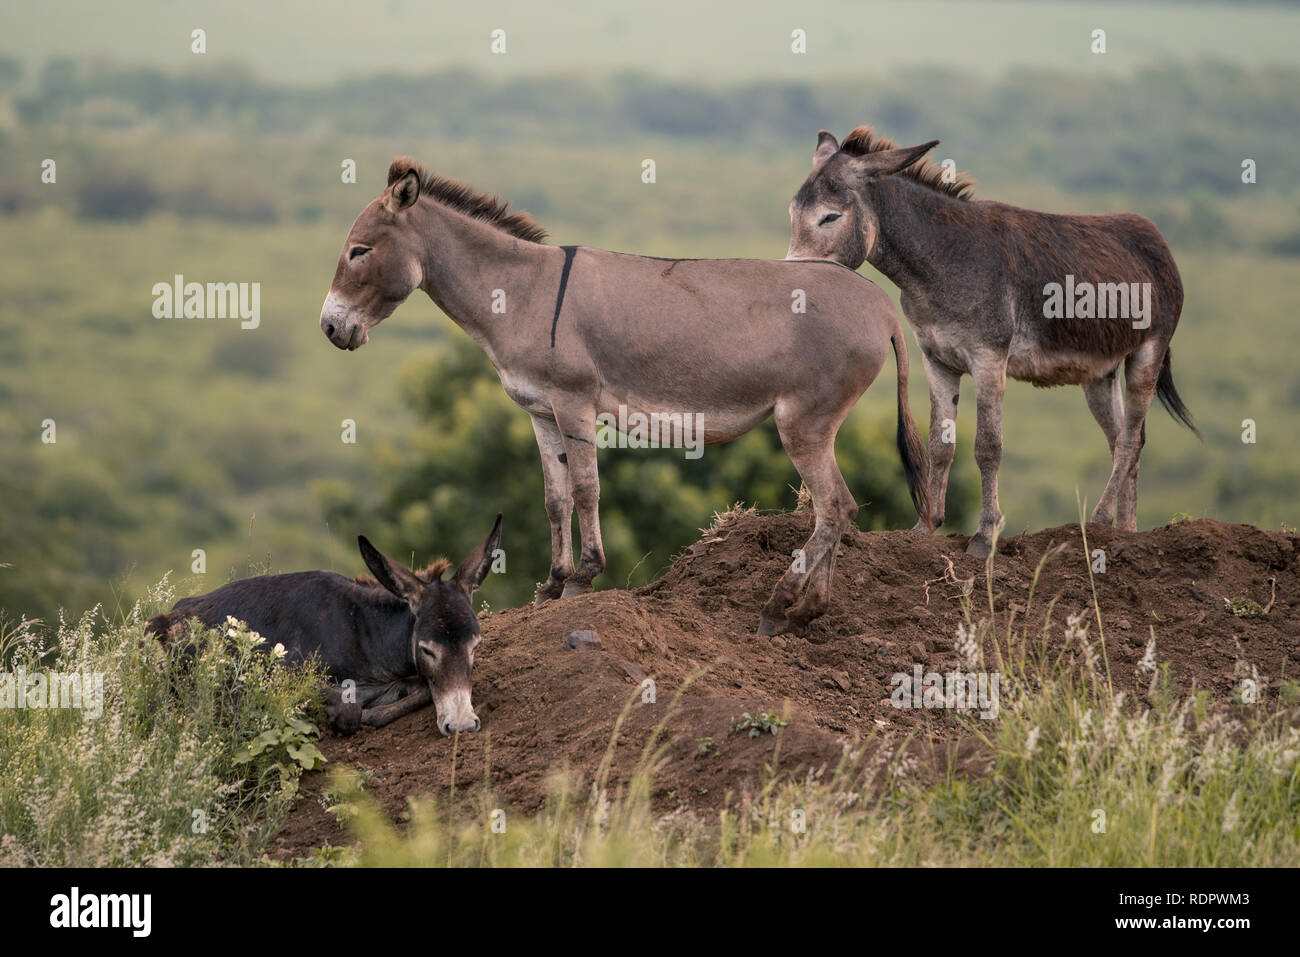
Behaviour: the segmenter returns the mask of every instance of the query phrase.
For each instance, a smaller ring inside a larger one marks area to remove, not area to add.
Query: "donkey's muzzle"
[[[321,318],[321,329],[332,344],[342,350],[354,350],[364,344],[368,338],[364,325],[326,317]]]
[[[338,298],[332,291],[327,297],[321,311],[320,324],[322,331],[333,345],[342,350],[354,350],[366,343],[368,337],[364,322],[359,321],[350,305]]]
[[[458,732],[476,732],[480,730],[482,721],[475,716],[469,721],[462,724],[449,720],[442,722],[440,729],[441,733],[445,736],[451,736]]]
[[[457,733],[476,732],[481,729],[481,723],[472,706],[470,690],[463,688],[440,694],[435,694],[435,704],[438,729],[444,736],[451,736]]]

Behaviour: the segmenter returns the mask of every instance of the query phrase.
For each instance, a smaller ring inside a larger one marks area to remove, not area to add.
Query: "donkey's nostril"
[[[474,720],[473,725],[471,730],[474,732],[478,732],[481,728],[481,720],[476,717]]]
[[[325,333],[329,339],[333,340],[335,331],[335,327],[333,323],[327,323],[324,328]]]

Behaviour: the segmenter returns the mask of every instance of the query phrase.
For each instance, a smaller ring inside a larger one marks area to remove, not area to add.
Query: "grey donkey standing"
[[[658,421],[672,429],[670,445],[684,439],[685,422],[700,424],[693,441],[709,445],[738,437],[773,416],[785,449],[811,494],[816,524],[807,543],[777,584],[762,613],[759,631],[770,634],[804,627],[828,605],[838,541],[859,510],[834,460],[834,439],[843,420],[886,362],[892,345],[898,369],[898,441],[907,481],[923,525],[927,522],[925,449],[907,407],[907,347],[898,314],[883,291],[851,270],[829,262],[661,259],[575,246],[551,247],[530,217],[401,157],[390,165],[387,189],[358,215],[347,236],[319,322],[324,333],[340,349],[354,349],[415,290],[421,289],[486,352],[510,398],[530,414],[541,456],[552,551],[550,575],[538,592],[538,602],[585,592],[605,565],[598,511],[597,421]],[[576,505],[581,535],[581,557],[575,569],[570,526]]]
[[[986,556],[1001,517],[996,479],[1002,452],[1002,408],[1006,376],[1040,386],[1079,385],[1111,448],[1112,471],[1091,520],[1136,531],[1138,467],[1150,402],[1157,395],[1173,416],[1197,431],[1172,382],[1170,345],[1184,301],[1181,280],[1169,248],[1152,222],[1136,214],[1060,215],[970,198],[973,182],[923,158],[939,140],[905,149],[861,126],[840,145],[830,132],[820,131],[811,172],[791,203],[790,259],[830,259],[855,269],[867,260],[899,286],[903,308],[921,347],[931,400],[929,497],[932,528],[943,523],[947,480],[955,449],[955,423],[961,375],[972,375],[978,418],[974,451],[982,480],[982,505],[978,529],[967,550]]]

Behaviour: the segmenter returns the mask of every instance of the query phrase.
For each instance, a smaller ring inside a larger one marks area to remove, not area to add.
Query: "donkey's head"
[[[411,642],[417,673],[428,683],[436,709],[437,726],[444,735],[479,730],[481,723],[472,706],[471,675],[475,652],[481,640],[480,628],[471,604],[471,596],[488,574],[501,537],[501,518],[500,514],[487,538],[470,552],[449,581],[443,581],[439,575],[426,581],[405,566],[384,556],[362,535],[358,541],[363,560],[381,585],[407,603],[415,619]]]
[[[864,186],[907,169],[938,144],[938,139],[916,147],[878,150],[859,155],[843,151],[833,134],[824,130],[819,132],[812,170],[790,204],[791,236],[787,259],[831,259],[856,270],[869,257],[879,231],[878,220]]]
[[[389,316],[421,285],[423,278],[420,236],[408,223],[411,209],[421,197],[423,168],[411,160],[400,156],[390,164],[387,187],[382,195],[367,205],[353,223],[341,252],[333,281],[321,312],[320,325],[328,339],[340,349],[356,349],[367,342],[369,329]]]

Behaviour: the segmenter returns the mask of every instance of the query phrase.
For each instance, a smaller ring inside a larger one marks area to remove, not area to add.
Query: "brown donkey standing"
[[[855,269],[867,260],[899,286],[903,308],[920,344],[931,397],[930,480],[931,528],[943,523],[947,480],[955,448],[955,421],[961,375],[973,376],[978,414],[974,453],[982,476],[982,506],[978,530],[967,550],[987,556],[1000,515],[996,479],[1002,451],[1001,415],[1006,376],[1041,386],[1079,384],[1112,450],[1112,472],[1091,520],[1136,531],[1138,465],[1150,402],[1157,394],[1170,413],[1196,431],[1173,383],[1169,346],[1184,302],[1181,280],[1168,246],[1152,222],[1136,214],[1058,215],[970,198],[973,182],[922,159],[939,141],[904,149],[860,126],[840,145],[829,131],[820,132],[812,171],[791,202],[790,258],[830,259]],[[1121,392],[1120,364],[1127,392],[1127,405]]]
[[[551,570],[537,601],[586,592],[604,565],[598,510],[597,423],[613,420],[671,423],[673,445],[689,441],[684,423],[699,422],[695,440],[708,445],[736,438],[774,415],[783,445],[812,496],[816,525],[805,547],[779,581],[761,616],[763,634],[802,628],[827,608],[839,538],[859,511],[835,462],[833,446],[839,425],[884,365],[892,342],[898,369],[898,441],[907,480],[923,524],[928,521],[925,451],[907,406],[907,351],[899,317],[886,294],[868,280],[831,262],[659,259],[582,247],[545,245],[543,231],[525,215],[401,157],[390,165],[387,190],[362,211],[348,233],[319,323],[335,346],[353,350],[416,289],[421,289],[485,350],[510,398],[530,414],[541,455],[552,544]],[[581,534],[581,559],[574,568],[570,521],[576,504]]]

